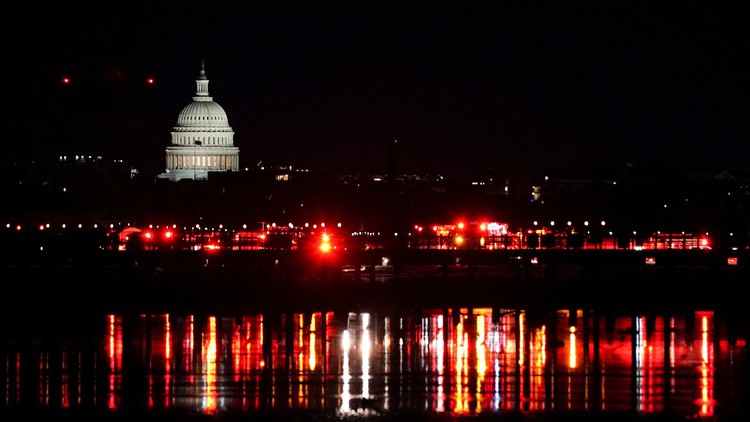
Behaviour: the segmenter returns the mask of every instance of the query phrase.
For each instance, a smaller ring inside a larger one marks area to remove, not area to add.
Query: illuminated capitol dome
[[[233,145],[233,138],[234,132],[229,124],[225,110],[209,96],[208,89],[209,81],[206,76],[204,63],[202,61],[199,76],[196,81],[197,89],[192,103],[183,108],[171,133],[171,145],[166,150],[166,171],[157,177],[177,181],[184,179],[207,179],[209,173],[216,172],[237,171],[239,167],[239,149]]]

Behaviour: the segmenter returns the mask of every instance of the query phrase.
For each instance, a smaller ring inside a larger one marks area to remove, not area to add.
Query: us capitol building
[[[209,96],[208,87],[209,80],[206,76],[204,62],[201,62],[201,69],[196,83],[197,87],[193,102],[184,107],[179,114],[176,125],[171,133],[171,145],[166,150],[166,171],[159,174],[156,178],[177,181],[184,179],[191,179],[196,180],[208,178],[209,173],[220,172],[237,171],[239,167],[239,148],[234,146],[233,140],[234,132],[228,122],[228,118],[224,109]]]

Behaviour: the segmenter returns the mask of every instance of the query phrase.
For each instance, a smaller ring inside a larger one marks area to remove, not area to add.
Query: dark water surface
[[[700,261],[701,255],[657,256],[658,265],[646,265],[642,255],[626,252],[612,254],[527,251],[529,255],[462,255],[401,257],[402,265],[385,265],[379,250],[375,265],[334,265],[330,262],[311,264],[299,257],[271,251],[267,254],[190,255],[116,255],[117,261],[81,258],[80,263],[32,262],[0,264],[3,294],[0,298],[0,421],[105,419],[130,421],[157,420],[489,420],[706,420],[726,422],[750,420],[750,397],[747,342],[748,312],[746,266],[722,264],[726,259]]]
[[[746,327],[734,316],[715,309],[661,310],[634,313],[585,309],[518,309],[453,307],[438,309],[416,309],[409,312],[313,309],[305,312],[189,313],[127,313],[68,318],[60,313],[31,318],[21,312],[3,322],[0,414],[3,420],[102,418],[107,417],[125,420],[246,419],[298,420],[351,419],[433,420],[482,419],[675,419],[740,420],[747,415],[748,360]]]

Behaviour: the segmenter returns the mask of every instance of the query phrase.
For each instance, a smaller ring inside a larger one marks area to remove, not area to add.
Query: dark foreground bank
[[[473,415],[459,415],[444,413],[429,413],[412,411],[383,413],[371,411],[357,412],[350,414],[324,413],[312,411],[280,410],[267,411],[227,412],[212,414],[184,411],[162,410],[131,412],[112,412],[97,410],[60,410],[36,409],[32,411],[21,409],[1,409],[0,420],[7,421],[50,421],[61,422],[91,420],[110,422],[231,422],[238,421],[301,422],[345,421],[380,422],[566,422],[674,422],[690,420],[713,422],[746,422],[750,414],[745,413],[715,416],[708,418],[690,418],[666,413],[654,414],[642,414],[627,412],[564,412],[479,414]]]

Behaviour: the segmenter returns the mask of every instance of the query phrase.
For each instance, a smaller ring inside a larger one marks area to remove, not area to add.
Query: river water
[[[407,312],[314,309],[304,312],[224,313],[139,313],[90,315],[66,320],[64,315],[46,314],[25,325],[23,312],[3,322],[0,414],[16,416],[21,420],[40,411],[109,414],[195,415],[218,419],[224,415],[297,412],[339,418],[386,418],[404,414],[453,419],[472,416],[606,415],[611,414],[728,420],[747,414],[748,361],[746,325],[720,310],[694,309],[633,313],[584,309],[520,309],[455,307],[444,309],[417,309]]]

